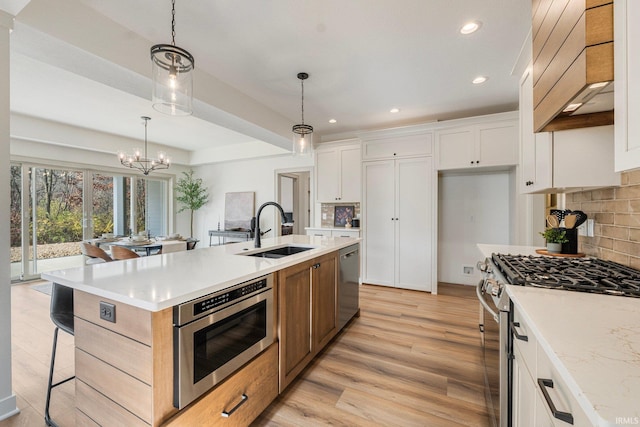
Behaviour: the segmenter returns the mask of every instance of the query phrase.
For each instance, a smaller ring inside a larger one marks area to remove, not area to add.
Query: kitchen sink
[[[247,254],[245,255],[250,256],[268,258],[280,258],[310,250],[314,247],[288,246],[284,246],[259,252]]]

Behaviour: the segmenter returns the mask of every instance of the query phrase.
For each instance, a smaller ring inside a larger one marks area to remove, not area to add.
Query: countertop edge
[[[310,250],[278,259],[270,260],[271,264],[258,270],[236,276],[232,279],[217,282],[209,286],[204,286],[192,291],[176,295],[159,302],[155,302],[133,297],[107,289],[96,287],[81,281],[71,280],[63,276],[66,270],[79,270],[76,268],[42,273],[41,278],[101,297],[126,304],[149,311],[157,312],[191,300],[264,275],[269,274],[361,242],[362,238],[325,238],[308,243],[301,242],[297,239],[293,239],[294,235],[268,239],[263,239],[261,248],[253,248],[253,242],[243,242],[226,245],[226,253],[219,256],[242,256],[243,251],[248,254],[273,247],[283,246],[288,244],[304,246],[315,246],[317,242],[323,241],[326,243],[330,241],[330,245],[321,245]],[[84,266],[78,269],[89,269],[111,264],[107,263]],[[172,254],[153,255],[153,257],[171,256]],[[138,259],[117,261],[118,262],[134,262]],[[299,239],[307,236],[296,235]],[[206,250],[206,248],[195,250]]]

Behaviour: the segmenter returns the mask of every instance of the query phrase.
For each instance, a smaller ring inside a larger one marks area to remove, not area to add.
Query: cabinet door
[[[535,181],[535,143],[533,129],[533,94],[532,71],[528,68],[520,82],[519,95],[520,142],[520,150],[521,156],[520,163],[521,179],[519,186],[521,193],[529,193],[532,189],[531,187]]]
[[[436,136],[438,167],[439,170],[465,168],[470,167],[475,165],[476,157],[474,153],[475,147],[474,129],[471,127],[462,127],[458,128],[439,131]]]
[[[340,161],[340,192],[339,197],[342,202],[359,202],[361,199],[361,150],[359,146],[357,147],[345,147],[341,149],[339,153]]]
[[[421,134],[385,137],[366,141],[363,142],[363,160],[373,160],[386,159],[410,156],[432,155],[433,133],[421,133]]]
[[[476,166],[505,166],[516,165],[518,162],[518,134],[517,121],[478,126],[478,136],[475,163]]]
[[[334,337],[337,332],[337,255],[334,253],[320,258],[315,261],[312,267],[312,321],[313,353],[315,354],[320,350]]]
[[[615,95],[615,171],[622,171],[639,168],[640,164],[640,114],[640,58],[638,54],[640,50],[640,28],[637,24],[640,20],[640,2],[632,0],[615,0],[614,5],[614,25]]]
[[[436,226],[432,212],[434,176],[431,157],[421,158],[396,160],[395,172],[396,234],[395,242],[396,246],[395,261],[396,268],[395,279],[395,285],[399,287],[424,291],[432,291],[432,260],[433,256],[432,233]]]
[[[363,281],[383,285],[394,286],[394,244],[395,240],[394,227],[395,223],[394,166],[394,160],[363,162],[364,190],[364,207],[363,211],[364,239],[364,252]]]
[[[280,345],[279,354],[280,392],[282,392],[286,387],[313,357],[311,342],[311,322],[310,318],[311,308],[311,275],[310,270],[313,262],[305,262],[279,272],[279,321],[280,325],[279,338]]]
[[[535,409],[536,389],[534,381],[530,375],[520,353],[514,348],[513,371],[513,401],[512,405],[513,411],[513,425],[520,427],[539,427],[541,424],[536,423],[535,416]]]
[[[331,150],[320,150],[316,151],[316,200],[321,201],[330,202],[338,200],[339,196],[339,185],[340,175],[338,151],[336,148]]]

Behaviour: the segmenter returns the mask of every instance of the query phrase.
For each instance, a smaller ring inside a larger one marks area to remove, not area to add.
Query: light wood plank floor
[[[483,379],[478,325],[478,304],[473,287],[439,284],[439,295],[368,285],[361,286],[361,317],[354,320],[256,421],[254,426],[314,426],[327,425],[350,426],[489,426],[484,403]],[[0,422],[0,427],[42,426],[53,326],[48,316],[49,296],[30,289],[29,283],[12,287],[12,328],[13,384],[21,414]],[[74,381],[54,389],[51,416],[63,427],[74,427]],[[59,338],[57,371],[60,378],[73,372],[73,338],[61,332]]]

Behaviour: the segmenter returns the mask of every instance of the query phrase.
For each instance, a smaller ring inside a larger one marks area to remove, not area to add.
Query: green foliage
[[[549,228],[539,234],[549,243],[567,243],[570,241],[566,237],[566,230],[562,230],[558,228]]]
[[[204,206],[207,203],[209,195],[201,178],[193,179],[193,169],[188,172],[182,172],[185,178],[179,178],[175,188],[177,195],[176,200],[182,205],[178,212],[189,210],[191,211],[191,236],[193,236],[193,217],[194,212]]]

